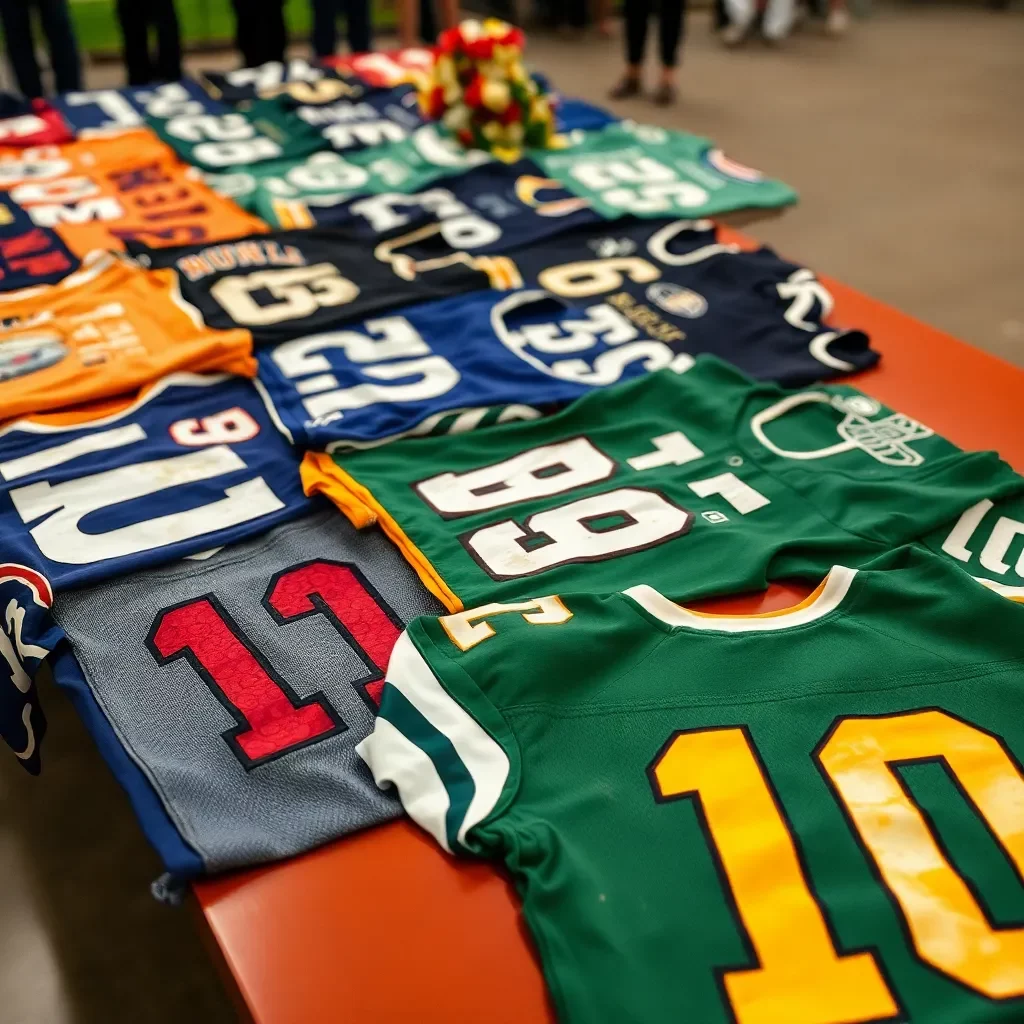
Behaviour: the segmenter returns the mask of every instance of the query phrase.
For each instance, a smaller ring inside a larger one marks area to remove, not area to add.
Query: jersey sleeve
[[[65,635],[51,615],[53,592],[48,580],[41,574],[25,565],[6,563],[0,565],[0,734],[26,770],[36,775],[40,768],[40,745],[45,729],[45,720],[33,681],[41,666]]]
[[[448,852],[476,852],[468,832],[486,819],[501,813],[516,793],[520,769],[518,751],[509,726],[467,671],[437,648],[423,619],[416,621],[401,635],[391,655],[379,711],[372,733],[355,748],[372,772],[379,787],[394,783],[407,813]]]

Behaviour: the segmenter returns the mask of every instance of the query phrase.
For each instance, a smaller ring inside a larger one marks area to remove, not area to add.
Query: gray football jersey
[[[398,801],[378,789],[354,748],[370,731],[391,649],[405,624],[418,614],[443,612],[390,542],[376,529],[357,531],[336,511],[319,511],[254,540],[57,597],[53,610],[70,643],[54,664],[55,678],[69,690],[106,759],[127,790],[145,831],[175,876],[188,876],[281,858],[400,814]]]

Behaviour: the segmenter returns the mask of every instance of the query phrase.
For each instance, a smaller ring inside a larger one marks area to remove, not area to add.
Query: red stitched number
[[[239,724],[223,736],[240,761],[248,769],[345,730],[347,726],[322,692],[299,698],[211,593],[159,613],[146,642],[160,665],[184,657]],[[378,703],[388,657],[401,629],[399,621],[358,570],[349,565],[318,560],[289,569],[272,579],[262,604],[280,625],[314,614],[324,614],[369,668],[368,677],[352,682],[369,703]]]

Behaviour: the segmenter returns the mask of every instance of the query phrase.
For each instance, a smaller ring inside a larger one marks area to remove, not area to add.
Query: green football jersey
[[[975,502],[1024,492],[1024,481],[993,453],[966,453],[917,422],[846,386],[817,387],[795,392],[752,381],[722,361],[703,355],[681,374],[668,369],[587,395],[551,417],[467,434],[456,444],[445,438],[408,440],[361,452],[307,455],[302,468],[308,490],[326,493],[359,527],[378,520],[431,589],[452,610],[484,602],[562,591],[609,592],[643,582],[682,599],[762,589],[770,579],[819,577],[835,562],[855,565],[950,523]]]
[[[565,150],[529,150],[528,156],[542,166],[546,174],[561,181],[568,189],[589,200],[595,209],[609,218],[630,214],[657,217],[681,215],[699,217],[753,207],[779,207],[796,202],[797,195],[792,188],[728,158],[709,140],[686,133],[624,121],[593,131],[573,132],[569,138],[576,140]]]
[[[268,126],[259,127],[244,113],[232,111],[220,114],[177,114],[168,118],[148,117],[146,122],[162,140],[173,148],[183,160],[205,172],[220,174],[239,168],[257,167],[265,161],[295,161],[327,146],[321,138],[290,138]]]
[[[310,227],[316,223],[309,208],[335,205],[359,194],[377,194],[388,192],[415,193],[438,178],[490,162],[492,158],[481,151],[466,150],[434,125],[424,125],[402,141],[345,153],[320,152],[302,161],[266,163],[248,168],[244,174],[227,175],[208,182],[217,190],[229,196],[273,226],[284,228]]]
[[[898,1021],[913,1024],[989,1024],[1024,1021],[1024,610],[922,548],[905,548],[860,571],[836,566],[812,597],[794,609],[765,616],[710,616],[689,611],[644,584],[607,596],[574,593],[482,607],[411,624],[394,647],[374,732],[357,748],[381,785],[394,782],[407,812],[448,850],[503,862],[515,881],[560,1021],[566,1024],[845,1024]]]

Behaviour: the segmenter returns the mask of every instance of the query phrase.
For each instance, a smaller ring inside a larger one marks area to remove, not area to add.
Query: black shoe
[[[666,106],[673,104],[677,97],[677,90],[675,84],[666,83],[662,83],[653,94],[652,99],[655,105]]]
[[[626,75],[609,91],[609,98],[616,100],[631,98],[640,95],[641,91],[641,86],[639,78]]]

